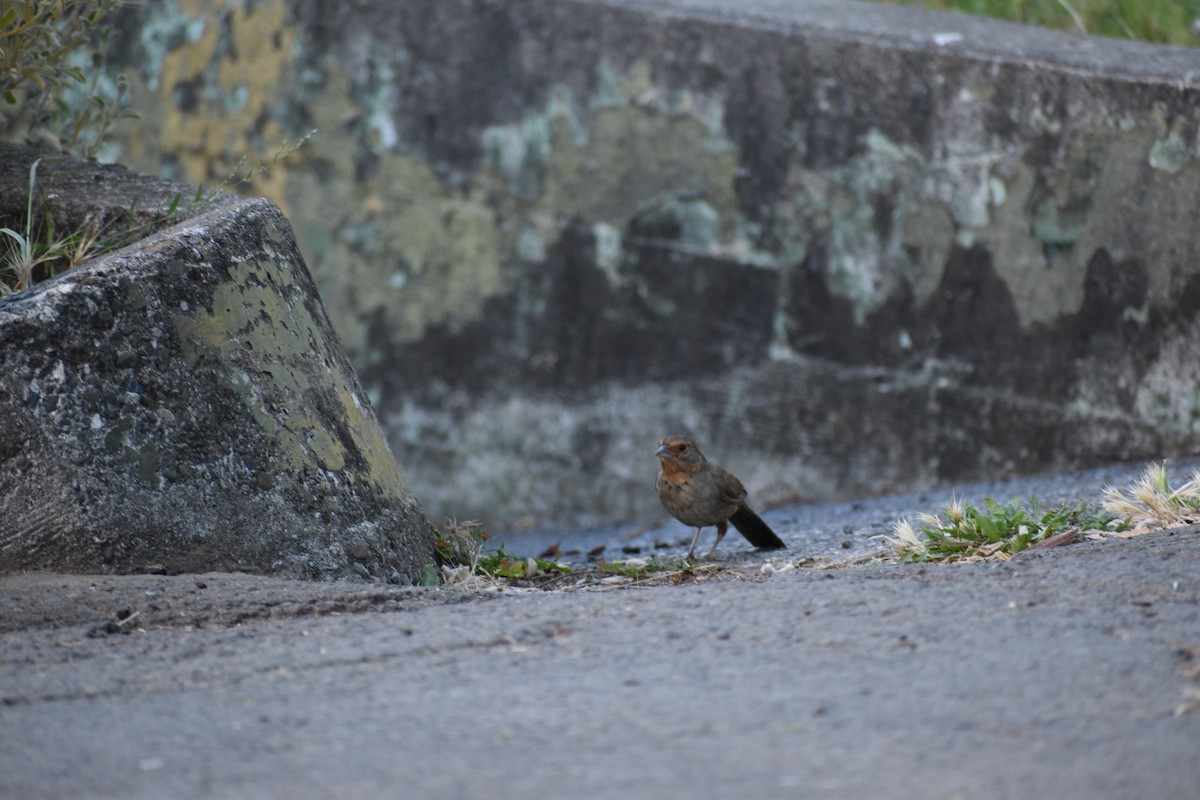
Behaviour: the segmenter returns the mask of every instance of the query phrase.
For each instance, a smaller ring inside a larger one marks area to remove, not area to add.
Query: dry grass
[[[1161,529],[1200,522],[1200,472],[1194,472],[1188,481],[1174,489],[1170,486],[1165,463],[1149,466],[1139,480],[1126,489],[1109,486],[1104,488],[1104,507],[1106,511],[1123,519],[1132,528]]]

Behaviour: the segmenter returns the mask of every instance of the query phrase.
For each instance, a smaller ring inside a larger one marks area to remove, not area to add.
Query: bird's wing
[[[720,467],[714,467],[719,478],[721,500],[731,504],[740,505],[744,503],[747,497],[747,491],[738,478]]]

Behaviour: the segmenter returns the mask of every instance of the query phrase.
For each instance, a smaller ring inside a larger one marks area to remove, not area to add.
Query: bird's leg
[[[716,538],[714,544],[705,557],[710,559],[727,531],[727,521],[721,521],[716,526]]]
[[[694,557],[694,553],[701,531],[701,527],[697,527],[691,543],[687,557],[690,562]]]

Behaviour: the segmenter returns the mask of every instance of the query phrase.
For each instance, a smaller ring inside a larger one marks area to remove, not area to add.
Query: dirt
[[[711,797],[748,796],[942,798],[1200,797],[1200,528],[1194,526],[1121,540],[1086,542],[1020,556],[1009,562],[950,565],[859,564],[830,569],[795,564],[805,548],[768,556],[721,544],[720,570],[644,587],[607,585],[564,591],[409,589],[349,583],[310,583],[233,574],[112,576],[9,575],[0,583],[0,798],[381,797]]]

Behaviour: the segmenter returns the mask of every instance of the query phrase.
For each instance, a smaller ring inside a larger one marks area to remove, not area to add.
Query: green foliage
[[[1184,46],[1200,46],[1196,21],[1200,16],[1200,0],[881,0],[889,2],[935,9],[954,10],[996,17],[1013,21],[1093,34]]]
[[[134,115],[125,107],[128,85],[122,77],[112,87],[104,83],[104,65],[112,28],[104,21],[124,0],[6,0],[0,12],[0,95],[7,112],[0,114],[0,131],[18,121],[27,126],[29,140],[51,145],[56,150],[93,158],[110,126],[118,120]]]
[[[256,165],[251,167],[247,166],[248,158],[244,155],[240,158],[231,171],[218,185],[218,191],[237,191],[250,184],[257,175],[266,175],[272,168],[285,161],[293,154],[305,146],[318,133],[318,129],[313,129],[293,143],[284,139],[270,159],[262,160]],[[206,194],[202,184],[199,192]]]
[[[476,568],[480,574],[494,578],[520,579],[555,573],[568,574],[572,571],[570,567],[555,560],[529,557],[521,558],[506,551],[502,547],[493,553],[487,553],[481,556]]]
[[[1126,526],[1116,515],[1090,513],[1085,502],[1073,508],[1053,508],[1043,511],[1034,497],[1027,506],[1016,498],[1003,505],[988,497],[982,509],[954,500],[942,509],[942,515],[918,514],[916,528],[907,520],[900,520],[894,525],[892,537],[884,537],[897,548],[902,560],[907,562],[950,561],[985,558],[1005,559],[1052,536],[1074,529],[1078,531],[1122,531]]]
[[[436,564],[425,564],[422,570],[422,575],[418,584],[423,587],[437,587],[440,583],[439,573]]]
[[[445,573],[450,582],[463,583],[526,579],[555,574],[571,574],[570,567],[555,560],[536,558],[523,558],[513,555],[502,547],[490,552],[484,552],[483,547],[490,537],[477,521],[459,522],[451,517],[441,528],[435,527],[435,552],[441,564],[448,568]]]
[[[660,573],[673,572],[690,567],[690,563],[685,561],[677,564],[669,564],[661,559],[657,555],[653,555],[648,559],[627,559],[620,561],[602,562],[599,567],[601,573],[624,576],[637,580],[646,578]]]
[[[477,521],[458,522],[456,518],[448,518],[442,527],[434,526],[434,542],[436,555],[440,563],[453,567],[466,566],[474,570],[482,551],[485,542],[489,539],[489,535]]]

